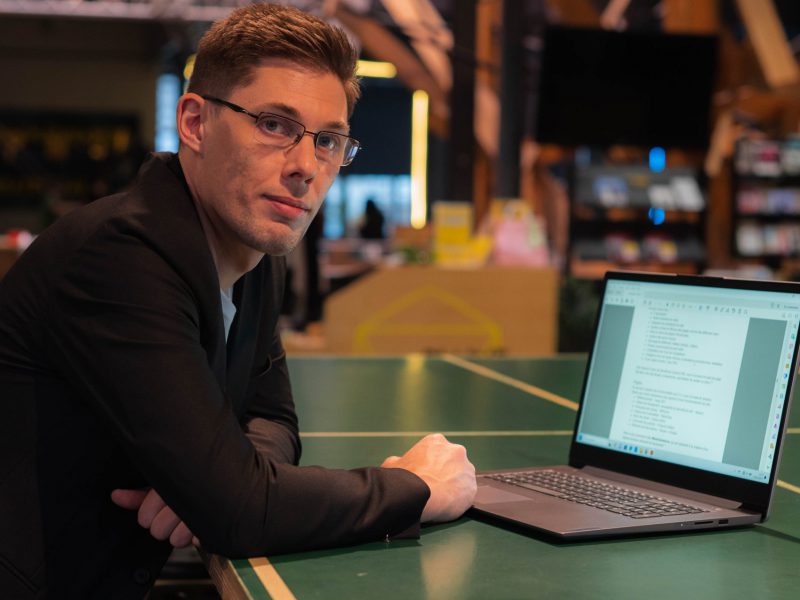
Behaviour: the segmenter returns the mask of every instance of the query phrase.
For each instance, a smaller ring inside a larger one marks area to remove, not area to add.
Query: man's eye
[[[342,146],[342,136],[325,132],[321,132],[318,137],[316,146],[326,151],[334,153],[339,151]]]
[[[288,136],[290,135],[286,122],[281,119],[270,117],[264,117],[259,120],[258,125],[259,129],[263,132],[271,135]]]

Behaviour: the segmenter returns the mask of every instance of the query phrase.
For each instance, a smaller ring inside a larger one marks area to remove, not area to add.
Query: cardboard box
[[[449,269],[431,266],[409,266],[377,269],[329,297],[325,304],[324,327],[328,350],[336,353],[369,355],[378,354],[401,354],[413,352],[506,356],[555,354],[557,346],[557,332],[559,275],[554,269],[489,266],[471,270]]]

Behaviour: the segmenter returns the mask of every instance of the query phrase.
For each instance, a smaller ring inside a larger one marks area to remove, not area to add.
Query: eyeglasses
[[[273,147],[286,149],[298,144],[304,135],[310,135],[314,139],[315,147],[315,155],[318,160],[338,166],[347,166],[352,162],[361,147],[360,142],[353,138],[339,133],[327,131],[314,132],[307,130],[303,124],[284,116],[265,112],[254,114],[235,104],[209,95],[201,95],[204,99],[224,106],[232,110],[246,115],[254,119],[256,123],[254,138],[259,143]]]

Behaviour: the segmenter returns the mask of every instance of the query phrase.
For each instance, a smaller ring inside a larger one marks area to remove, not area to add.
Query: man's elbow
[[[247,531],[242,531],[242,527],[233,527],[218,531],[212,530],[198,536],[202,547],[205,551],[234,559],[261,556],[273,552],[265,540],[267,536],[260,528],[253,526]]]
[[[224,536],[207,540],[200,538],[200,544],[205,551],[232,559],[240,559],[279,554],[312,549],[310,545],[304,546],[302,540],[270,539],[270,535],[247,536],[238,535],[234,536]]]

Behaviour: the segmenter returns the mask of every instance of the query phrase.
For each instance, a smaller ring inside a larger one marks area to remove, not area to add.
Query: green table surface
[[[665,599],[800,598],[800,412],[796,409],[790,421],[772,516],[766,523],[744,529],[647,536],[578,543],[557,543],[545,537],[466,516],[453,523],[424,527],[420,540],[381,542],[332,550],[232,561],[215,556],[208,566],[224,597],[291,599],[334,598],[460,599],[545,598]],[[453,441],[465,445],[477,470],[565,463],[585,366],[585,355],[567,355],[550,358],[512,359],[434,358],[418,356],[387,358],[291,358],[290,369],[304,443],[303,463],[347,468],[379,463],[388,455],[402,453],[423,434],[441,430]]]

